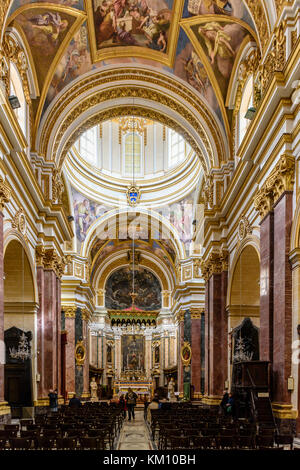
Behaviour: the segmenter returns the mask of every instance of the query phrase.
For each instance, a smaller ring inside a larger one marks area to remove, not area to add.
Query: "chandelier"
[[[9,351],[10,357],[14,359],[19,359],[23,361],[27,360],[31,358],[30,346],[29,345],[28,340],[24,332],[21,333],[19,340],[18,348],[17,351],[15,347],[10,348]]]

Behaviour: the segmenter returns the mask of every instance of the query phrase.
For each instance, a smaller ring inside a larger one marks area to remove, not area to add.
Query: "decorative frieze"
[[[274,204],[285,191],[293,191],[293,188],[295,180],[295,158],[291,155],[285,154],[281,156],[279,161],[272,172],[267,178],[263,186],[259,190],[254,198],[254,206],[257,211],[259,211],[261,218],[265,217],[267,213],[271,211]]]

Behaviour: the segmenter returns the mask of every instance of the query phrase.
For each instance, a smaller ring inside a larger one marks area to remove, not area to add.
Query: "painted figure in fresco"
[[[38,15],[28,19],[32,23],[32,27],[40,31],[46,35],[53,43],[53,44],[57,44],[60,33],[65,30],[68,26],[68,20],[62,20],[60,14],[57,12],[46,12],[48,13]]]
[[[210,22],[198,28],[198,32],[203,38],[209,54],[211,61],[212,66],[215,62],[215,58],[217,55],[222,58],[229,58],[235,55],[235,52],[232,48],[230,44],[231,38],[224,30],[223,26],[216,22]]]
[[[185,68],[187,75],[188,82],[193,86],[200,92],[203,93],[209,85],[208,75],[202,63],[195,52],[193,50],[190,56],[186,62]]]
[[[226,0],[189,0],[188,7],[189,12],[194,15],[207,14],[225,14],[229,15],[232,11],[232,6],[230,2]]]
[[[90,205],[88,200],[84,198],[84,200],[77,203],[75,207],[76,224],[77,222],[79,229],[79,238],[82,242],[85,238],[87,229],[92,219],[90,212]]]

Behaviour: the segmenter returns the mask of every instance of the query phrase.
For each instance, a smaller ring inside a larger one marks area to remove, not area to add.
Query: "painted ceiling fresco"
[[[133,273],[131,269],[127,268],[121,268],[111,274],[106,283],[105,288],[105,306],[107,309],[118,310],[123,310],[130,309],[132,305],[132,299],[130,295],[133,291]],[[152,311],[161,309],[161,287],[157,278],[149,271],[143,268],[135,269],[134,280],[134,290],[137,295],[135,302],[135,307],[140,310]]]
[[[131,65],[146,65],[156,69],[170,73],[189,84],[197,94],[202,95],[218,117],[224,128],[228,130],[228,116],[225,104],[230,78],[239,49],[248,39],[255,40],[256,36],[254,24],[247,8],[242,0],[84,0],[63,0],[41,1],[16,0],[11,9],[8,24],[13,23],[25,36],[31,51],[40,89],[40,97],[34,100],[35,124],[37,129],[41,118],[55,98],[66,86],[85,73],[107,66],[124,64]]]

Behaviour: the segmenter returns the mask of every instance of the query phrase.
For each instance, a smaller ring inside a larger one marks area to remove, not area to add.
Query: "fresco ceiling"
[[[229,131],[230,114],[225,105],[232,72],[240,50],[250,41],[258,41],[254,23],[244,0],[46,0],[33,1],[23,0],[14,0],[7,22],[7,26],[13,26],[18,30],[30,52],[31,60],[37,78],[39,95],[33,102],[35,130],[44,114],[57,95],[70,83],[87,72],[106,66],[125,64],[147,65],[170,73],[191,85],[197,94],[202,95],[218,117],[225,130]]]

